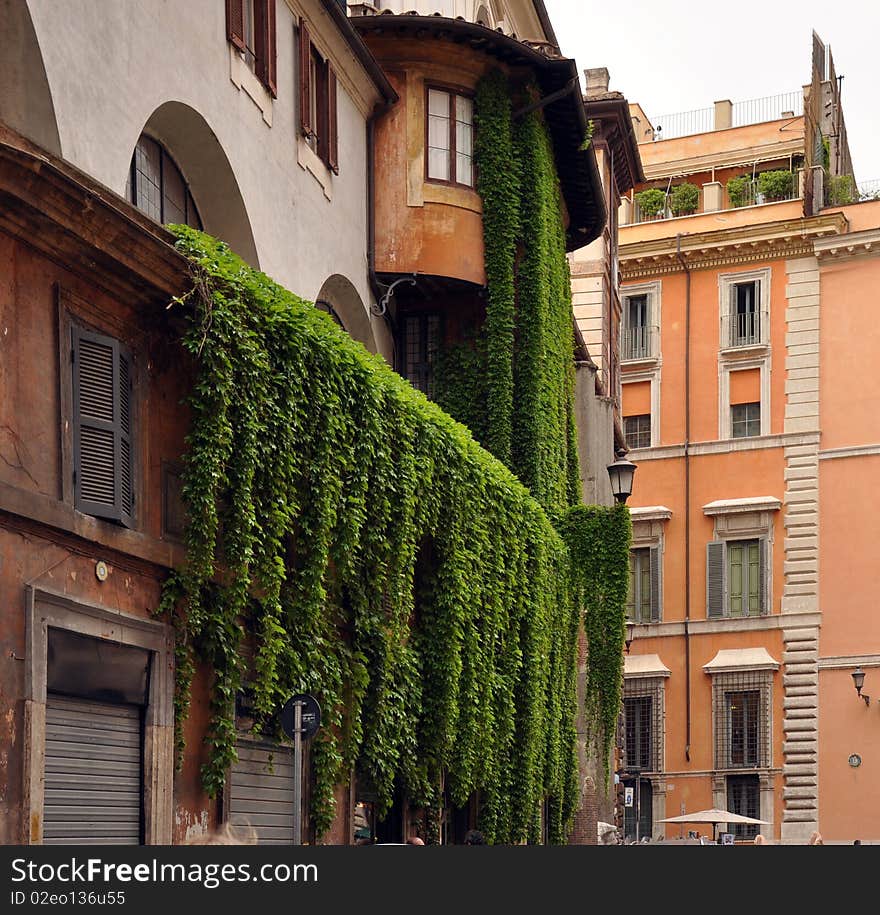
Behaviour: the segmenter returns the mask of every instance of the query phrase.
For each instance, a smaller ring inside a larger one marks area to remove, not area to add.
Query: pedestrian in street
[[[855,846],[857,845],[861,847],[862,843],[860,839],[855,839],[852,844]]]
[[[472,829],[465,835],[464,844],[467,845],[485,845],[487,844],[483,835],[479,830]]]
[[[823,840],[821,835],[818,831],[814,831],[811,835],[808,841],[807,845],[824,845]]]
[[[754,839],[754,845],[768,845],[772,844],[766,839],[766,837],[761,834],[757,834]]]
[[[408,838],[406,844],[416,846],[424,846],[425,842],[419,836],[415,835]]]

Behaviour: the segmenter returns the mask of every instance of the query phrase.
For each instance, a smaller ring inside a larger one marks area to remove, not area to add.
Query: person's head
[[[412,836],[407,839],[407,844],[417,846],[424,846],[425,844],[423,840],[418,836]]]
[[[862,845],[862,843],[860,839],[855,839],[852,844],[854,845],[858,845],[858,846]]]
[[[484,836],[479,830],[473,829],[474,830],[469,830],[464,839],[464,844],[469,845],[484,845],[486,844]]]
[[[817,831],[814,831],[811,835],[808,841],[808,845],[824,845],[821,834]]]

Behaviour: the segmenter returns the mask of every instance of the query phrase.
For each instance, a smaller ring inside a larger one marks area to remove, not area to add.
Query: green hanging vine
[[[561,533],[569,548],[573,571],[572,576],[576,604],[584,607],[584,621],[589,653],[585,697],[585,719],[590,730],[590,738],[602,763],[607,786],[611,749],[616,731],[621,695],[626,603],[629,579],[629,555],[632,533],[630,514],[626,506],[619,504],[611,508],[581,505],[569,509],[561,527]]]
[[[191,258],[195,289],[177,302],[189,324],[183,342],[196,367],[183,489],[189,512],[186,566],[169,580],[160,609],[174,620],[178,638],[176,729],[179,752],[196,659],[213,672],[209,756],[201,776],[209,794],[220,792],[235,754],[234,699],[240,688],[252,690],[260,729],[274,736],[279,706],[292,692],[312,692],[321,702],[325,722],[312,744],[316,786],[312,811],[318,833],[326,831],[334,815],[333,787],[345,780],[352,766],[375,789],[381,809],[387,809],[397,788],[433,810],[441,803],[441,785],[459,805],[478,790],[483,800],[481,825],[491,842],[536,840],[542,803],[547,805],[552,841],[563,841],[577,800],[574,723],[577,606],[571,599],[568,550],[541,509],[514,475],[475,443],[470,434],[308,304],[245,265],[225,245],[186,227],[177,227],[179,249]]]

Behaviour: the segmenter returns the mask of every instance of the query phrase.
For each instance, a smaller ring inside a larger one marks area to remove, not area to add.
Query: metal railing
[[[621,361],[628,361],[652,359],[657,358],[657,345],[659,338],[659,328],[655,326],[643,325],[631,327],[626,326],[622,328],[620,345],[621,349]]]
[[[783,113],[790,112],[795,116],[803,115],[803,91],[794,91],[786,93],[734,103],[732,117],[732,126],[736,127],[776,120],[782,117]]]
[[[784,113],[790,112],[796,117],[803,114],[803,94],[802,89],[790,92],[737,102],[732,105],[732,127],[738,127],[780,119]],[[654,119],[655,140],[666,140],[715,130],[715,106],[663,115]]]
[[[655,119],[655,140],[669,139],[711,131],[714,127],[714,107],[711,107],[664,115]]]
[[[766,312],[756,311],[722,315],[722,332],[721,337],[724,348],[732,348],[761,345],[766,343],[766,331],[768,327],[768,316]]]
[[[857,182],[858,200],[865,200],[880,199],[880,178],[870,180]]]

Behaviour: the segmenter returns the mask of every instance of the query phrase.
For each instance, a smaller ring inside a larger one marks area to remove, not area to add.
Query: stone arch
[[[359,341],[371,352],[377,352],[377,346],[372,327],[369,313],[353,284],[344,276],[336,274],[329,277],[322,286],[316,298],[316,304],[326,310],[328,304],[340,323],[351,337]]]
[[[168,150],[183,174],[197,206],[205,231],[223,240],[250,265],[259,268],[259,260],[250,222],[237,180],[230,163],[216,135],[202,115],[190,106],[177,101],[167,101],[155,110],[142,129],[142,133],[152,137]]]
[[[62,152],[54,106],[41,51],[26,0],[0,0],[0,21],[3,31],[3,47],[0,53],[0,120],[59,158]]]

